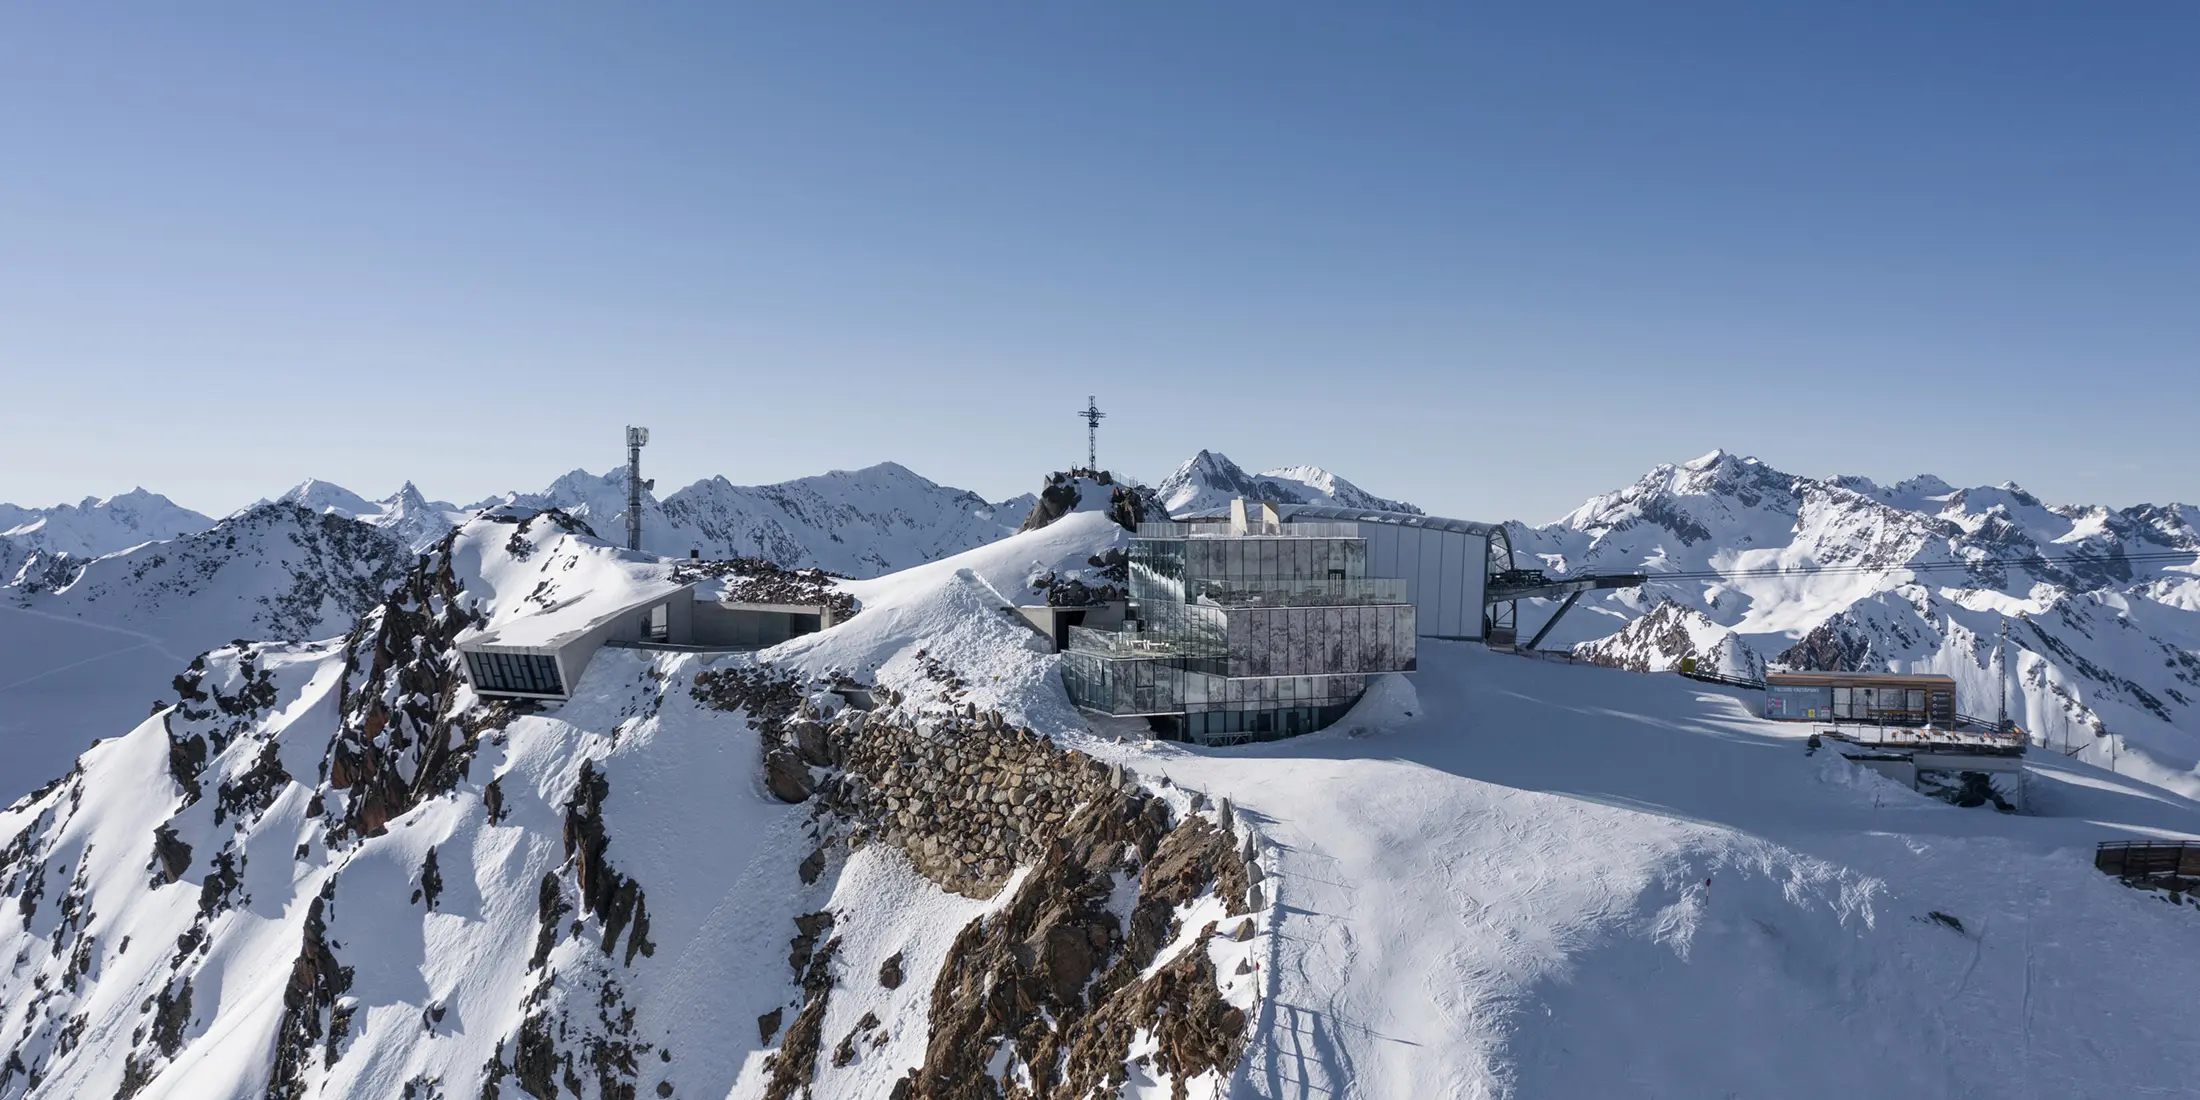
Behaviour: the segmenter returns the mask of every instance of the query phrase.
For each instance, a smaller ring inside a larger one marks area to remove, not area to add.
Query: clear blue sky
[[[1724,445],[1800,473],[2018,481],[2051,498],[2115,504],[2200,494],[2200,6],[2182,2],[1805,5],[1728,2],[1459,6],[1036,4],[35,4],[0,10],[0,499],[33,505],[142,485],[217,512],[315,475],[379,496],[404,478],[460,501],[618,462],[621,425],[648,423],[661,487],[719,473],[751,483],[895,459],[937,480],[1006,497],[1083,453],[1082,399],[1101,396],[1103,463],[1153,479],[1203,445],[1256,468],[1309,461],[1445,514],[1546,520],[1648,468]]]

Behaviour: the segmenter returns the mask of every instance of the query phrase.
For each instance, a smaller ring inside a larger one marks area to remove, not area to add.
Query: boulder
[[[809,798],[816,787],[808,767],[790,747],[780,746],[770,751],[765,758],[766,784],[771,793],[782,801],[790,803],[800,803]]]
[[[789,724],[788,735],[792,746],[797,755],[804,763],[814,766],[828,766],[831,762],[831,754],[826,731],[823,725],[814,720],[805,719]]]

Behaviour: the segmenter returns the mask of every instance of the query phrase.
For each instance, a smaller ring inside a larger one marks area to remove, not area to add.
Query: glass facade
[[[1132,615],[1121,632],[1070,628],[1061,667],[1069,697],[1080,706],[1112,714],[1152,716],[1169,733],[1208,743],[1290,736],[1335,722],[1365,691],[1367,675],[1415,668],[1415,610],[1400,579],[1367,577],[1367,544],[1352,524],[1293,525],[1290,534],[1220,535],[1215,525],[1146,524],[1131,546],[1129,575]]]
[[[481,690],[521,692],[551,695],[563,695],[564,691],[555,659],[549,656],[488,651],[467,651],[465,655],[474,684]]]

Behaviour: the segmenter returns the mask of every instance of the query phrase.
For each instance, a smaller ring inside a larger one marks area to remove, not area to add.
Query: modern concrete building
[[[1081,707],[1112,715],[1145,717],[1164,735],[1211,744],[1271,739],[1316,730],[1337,720],[1364,693],[1369,675],[1415,668],[1418,611],[1403,580],[1370,573],[1370,541],[1357,523],[1284,522],[1272,506],[1251,514],[1242,506],[1223,523],[1142,523],[1130,549],[1130,616],[1120,631],[1070,627],[1061,670],[1071,698]]]
[[[457,642],[470,684],[482,695],[561,700],[568,698],[595,653],[604,646],[719,652],[762,648],[832,626],[834,617],[828,605],[734,602],[700,597],[698,584],[667,581],[641,586],[611,601],[585,595],[557,603]]]

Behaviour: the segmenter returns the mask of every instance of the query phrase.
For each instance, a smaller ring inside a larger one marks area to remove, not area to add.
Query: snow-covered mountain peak
[[[1702,470],[1711,469],[1731,461],[1733,457],[1724,448],[1715,448],[1714,450],[1687,462],[1682,464],[1682,468],[1690,470]]]
[[[1170,513],[1226,506],[1231,499],[1241,498],[1300,504],[1327,504],[1419,514],[1421,509],[1405,502],[1375,496],[1320,466],[1304,465],[1273,469],[1257,475],[1250,474],[1221,453],[1202,449],[1154,487],[1154,494]]]
[[[333,513],[353,518],[378,511],[377,506],[360,495],[342,486],[316,479],[309,478],[276,498],[280,502],[296,504],[316,513]]]

